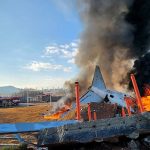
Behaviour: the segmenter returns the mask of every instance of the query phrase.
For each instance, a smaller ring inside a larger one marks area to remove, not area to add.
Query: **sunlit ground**
[[[35,106],[18,107],[10,108],[0,108],[0,123],[8,123],[25,122],[34,122],[47,121],[44,119],[42,114],[46,113],[50,110],[50,106],[49,103],[41,103],[43,104],[39,104]]]

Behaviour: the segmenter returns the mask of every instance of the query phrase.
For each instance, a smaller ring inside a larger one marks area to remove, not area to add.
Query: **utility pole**
[[[52,93],[49,94],[50,98],[49,96],[50,100],[50,107],[52,102],[51,94]]]
[[[29,102],[28,95],[28,88],[27,90],[27,106],[29,106]]]

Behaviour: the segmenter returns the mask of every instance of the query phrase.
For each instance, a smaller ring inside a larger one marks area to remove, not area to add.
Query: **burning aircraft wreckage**
[[[65,113],[65,116],[69,116],[73,109],[75,109],[75,115],[72,119],[78,121],[73,123],[64,125],[59,127],[47,128],[40,131],[39,135],[38,144],[41,145],[49,145],[54,146],[59,144],[78,143],[87,143],[95,141],[97,142],[112,141],[117,139],[117,142],[126,138],[126,143],[127,141],[128,146],[133,148],[133,144],[136,147],[140,147],[138,140],[140,139],[146,145],[150,145],[150,112],[149,114],[150,108],[150,87],[147,85],[145,88],[145,96],[141,98],[135,78],[133,74],[131,74],[131,79],[135,92],[136,98],[131,97],[127,94],[116,91],[110,90],[106,88],[102,75],[98,66],[96,66],[95,72],[92,84],[88,90],[84,95],[79,98],[79,83],[75,81],[76,101],[76,108],[74,104],[73,104],[69,111],[66,109],[67,113]],[[55,116],[55,113],[50,116]],[[57,115],[60,111],[56,112]]]
[[[28,123],[6,124],[0,124],[0,134],[12,133],[35,132],[39,131],[38,138],[37,146],[50,146],[51,148],[55,148],[61,145],[75,144],[75,147],[81,144],[90,143],[92,142],[101,143],[107,142],[113,144],[125,143],[120,146],[123,148],[127,147],[132,149],[137,148],[145,148],[150,146],[150,88],[148,85],[145,88],[145,96],[141,98],[135,78],[133,74],[131,74],[131,81],[132,81],[136,97],[134,98],[127,94],[116,91],[110,90],[106,88],[102,75],[98,66],[96,67],[92,84],[88,90],[84,95],[79,98],[79,83],[75,81],[76,105],[72,104],[72,106],[69,111],[69,106],[65,106],[55,113],[46,118],[51,120],[50,122],[34,123]],[[65,120],[59,120],[63,117],[66,118],[73,110],[74,116]]]

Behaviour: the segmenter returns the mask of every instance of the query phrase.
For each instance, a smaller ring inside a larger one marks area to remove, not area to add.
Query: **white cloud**
[[[77,55],[78,51],[78,49],[76,48],[74,48],[72,54],[73,58],[74,57]]]
[[[59,52],[59,50],[57,46],[49,46],[45,48],[45,53],[46,55],[53,54],[58,54]]]
[[[75,59],[73,58],[71,59],[70,59],[66,62],[73,64],[75,64]]]
[[[71,72],[72,68],[70,67],[66,67],[62,70],[65,72]]]
[[[26,69],[34,71],[50,70],[61,70],[65,72],[70,72],[72,68],[70,67],[65,67],[61,65],[57,64],[46,63],[44,62],[33,61],[33,62],[25,66]]]
[[[59,44],[54,44],[47,46],[44,50],[44,55],[41,57],[53,57],[57,56],[57,58],[62,58],[69,59],[68,61],[71,59],[75,59],[73,58],[77,55],[78,51],[79,40],[74,41],[76,42],[72,42],[68,44],[64,44],[58,45]]]
[[[60,45],[60,48],[68,49],[69,47],[69,45],[65,44],[64,45]]]
[[[75,42],[73,42],[69,44],[73,47],[77,47],[79,45]]]

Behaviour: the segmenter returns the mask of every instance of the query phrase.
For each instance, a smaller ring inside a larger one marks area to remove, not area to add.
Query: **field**
[[[49,103],[40,103],[42,104],[37,104],[34,106],[19,107],[9,108],[0,108],[0,123],[9,123],[26,122],[37,122],[48,121],[43,118],[43,114],[47,114],[51,108]],[[25,139],[25,141],[30,141],[32,143],[36,144],[37,141],[36,136],[37,133],[34,134],[36,135],[29,133],[24,133],[20,134],[23,139]],[[8,139],[6,138],[2,139],[1,137],[5,136],[4,135],[0,135],[0,150],[2,148],[1,144],[19,144],[19,142],[15,139]],[[69,119],[74,118],[74,111],[70,113],[64,118],[60,118],[60,120]],[[14,135],[11,135],[7,134],[6,137],[14,137]]]
[[[8,123],[25,122],[40,122],[45,121],[42,114],[46,113],[50,110],[50,106],[49,103],[43,103],[33,106],[22,107],[8,108],[0,108],[0,123]],[[19,142],[14,139],[2,139],[0,138],[0,145],[1,144],[3,143],[8,144],[19,144]],[[21,134],[21,137],[28,141],[28,139],[34,143],[36,143],[35,136],[34,138],[33,134]],[[7,137],[14,137],[14,135],[4,135]],[[3,135],[1,135],[1,136],[3,137]],[[1,145],[0,147],[1,150]],[[31,140],[32,139],[34,140]]]
[[[11,108],[0,108],[0,123],[8,123],[25,122],[36,122],[45,121],[42,114],[47,113],[50,109],[50,105],[46,103],[44,103],[34,106],[21,107]]]

